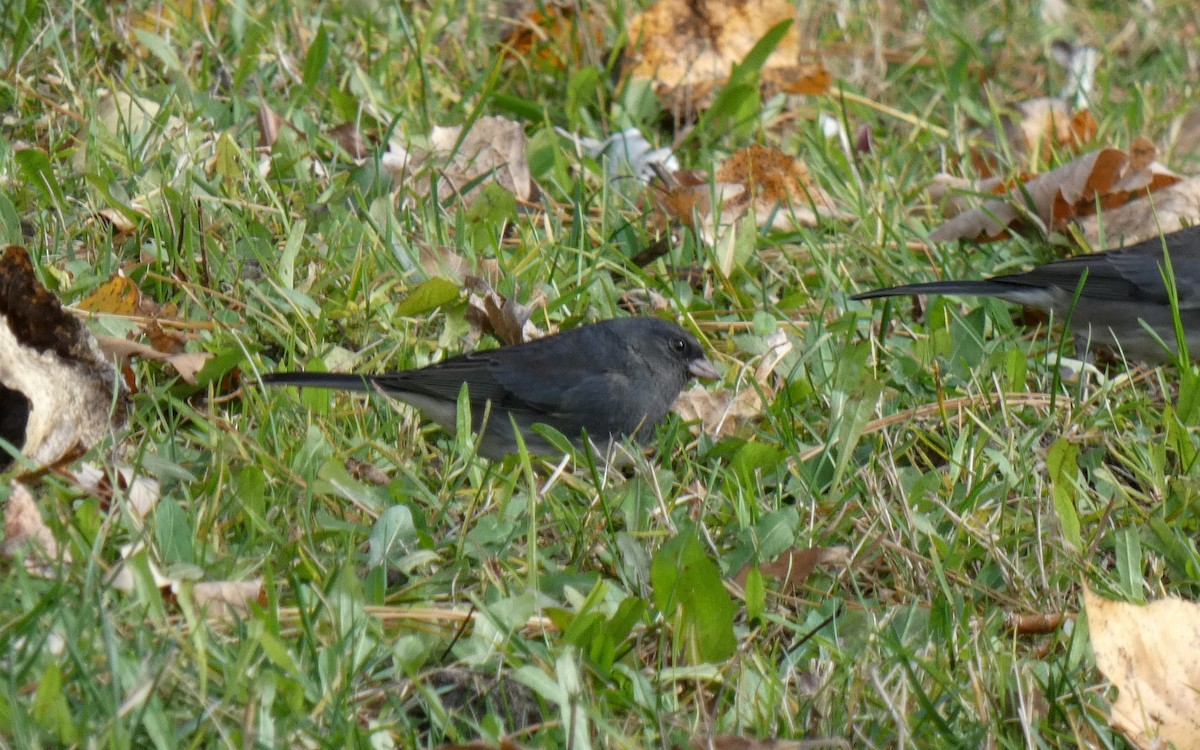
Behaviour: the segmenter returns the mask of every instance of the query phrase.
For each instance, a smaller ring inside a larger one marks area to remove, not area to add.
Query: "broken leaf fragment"
[[[1200,605],[1170,596],[1144,606],[1103,599],[1085,587],[1083,594],[1091,642],[1097,666],[1119,691],[1117,700],[1112,704],[1109,722],[1139,748],[1200,748]]]
[[[767,33],[796,18],[796,3],[787,0],[660,0],[629,22],[629,44],[625,51],[627,70],[632,78],[648,81],[668,110],[685,119],[712,105],[715,91],[729,80],[737,65],[742,65]],[[773,51],[763,60],[759,73],[766,93],[821,93],[830,86],[831,78],[818,63],[801,59],[811,52],[803,48],[798,29],[794,25],[784,31]]]
[[[5,507],[4,536],[0,551],[5,557],[14,557],[24,552],[27,568],[31,573],[44,576],[49,575],[48,565],[58,559],[59,549],[53,533],[46,525],[32,495],[24,484],[14,481],[10,485],[11,492]],[[69,554],[64,554],[64,559],[69,560]]]
[[[1108,212],[1178,183],[1181,179],[1154,161],[1152,144],[1140,139],[1133,144],[1130,154],[1120,149],[1107,148],[1087,153],[1060,167],[1032,178],[1013,188],[1000,198],[986,201],[978,207],[959,214],[931,231],[930,239],[936,242],[960,239],[991,241],[1007,237],[1011,229],[1020,226],[1033,226],[1043,231],[1059,231],[1068,223],[1094,214],[1098,207]]]
[[[803,162],[777,149],[759,144],[736,151],[720,164],[711,180],[707,174],[698,170],[682,170],[671,173],[659,169],[663,184],[652,195],[660,210],[668,217],[696,230],[707,244],[718,245],[742,216],[752,215],[754,224],[762,229],[790,230],[799,227],[816,227],[823,220],[847,221],[854,218],[853,214],[840,209],[832,198],[813,178]]]
[[[19,448],[36,468],[54,467],[85,453],[113,431],[123,428],[127,421],[127,394],[114,366],[106,359],[86,325],[66,312],[58,299],[39,283],[26,249],[9,245],[0,256],[0,388],[20,394],[29,405]],[[22,431],[11,414],[0,422],[6,435],[19,435]],[[2,400],[19,405],[20,398],[7,393]]]
[[[495,182],[524,202],[537,196],[537,187],[532,178],[525,153],[527,141],[522,123],[499,116],[478,117],[464,132],[464,126],[434,127],[429,135],[427,147],[407,146],[393,142],[382,158],[382,163],[391,173],[396,182],[422,197],[432,192],[435,183],[438,199],[443,202],[456,197],[469,203],[480,186],[488,182]]]

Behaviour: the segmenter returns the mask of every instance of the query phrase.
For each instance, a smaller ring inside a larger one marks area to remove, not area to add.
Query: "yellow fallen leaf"
[[[1109,722],[1139,748],[1166,748],[1170,743],[1179,748],[1200,748],[1200,605],[1177,598],[1164,598],[1146,605],[1137,605],[1102,599],[1085,586],[1083,595],[1092,646],[1098,668],[1120,691],[1112,709]]]

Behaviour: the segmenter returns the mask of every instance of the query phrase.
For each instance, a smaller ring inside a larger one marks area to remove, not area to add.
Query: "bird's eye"
[[[670,347],[673,352],[681,354],[687,351],[688,347],[687,342],[681,338],[675,338],[670,341]]]

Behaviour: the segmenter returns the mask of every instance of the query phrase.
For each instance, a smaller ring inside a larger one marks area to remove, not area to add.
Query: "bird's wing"
[[[1086,271],[1085,293],[1092,300],[1139,301],[1165,305],[1169,302],[1163,279],[1163,239],[1156,237],[1148,241],[1106,252],[1082,255],[1053,262],[1023,273],[992,278],[993,281],[1040,287],[1058,287],[1072,294]],[[1200,228],[1194,228],[1166,236],[1181,309],[1200,309]]]
[[[523,346],[468,353],[416,370],[375,376],[374,381],[385,391],[413,393],[454,402],[464,382],[468,385],[469,398],[474,409],[481,409],[489,400],[493,407],[529,414],[533,418],[553,419],[563,412],[570,413],[580,400],[580,394],[591,392],[601,399],[606,395],[596,387],[603,378],[603,372],[574,360],[586,353],[571,357],[572,352],[558,351],[561,347],[539,347]]]

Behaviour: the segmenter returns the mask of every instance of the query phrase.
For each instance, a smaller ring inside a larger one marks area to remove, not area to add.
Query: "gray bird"
[[[1026,272],[977,280],[958,280],[912,284],[885,288],[854,295],[851,299],[860,300],[892,296],[933,294],[990,296],[1047,311],[1064,321],[1068,314],[1079,354],[1088,345],[1105,345],[1129,359],[1153,363],[1168,362],[1177,347],[1172,314],[1166,285],[1163,247],[1165,242],[1178,292],[1178,309],[1190,356],[1200,356],[1200,226],[1120,248],[1053,261]],[[1163,348],[1143,326],[1143,320],[1172,351]],[[1083,278],[1078,300],[1072,303]]]
[[[631,436],[643,441],[649,437],[690,379],[719,377],[698,340],[678,325],[652,316],[602,321],[522,344],[459,355],[422,368],[378,375],[337,374],[297,372],[265,374],[262,383],[363,391],[374,389],[419,409],[429,418],[451,432],[456,428],[457,401],[461,387],[467,384],[474,431],[484,431],[479,453],[494,460],[518,451],[511,420],[515,421],[530,453],[551,454],[555,448],[529,428],[538,422],[549,425],[580,445],[583,432],[599,443]]]

